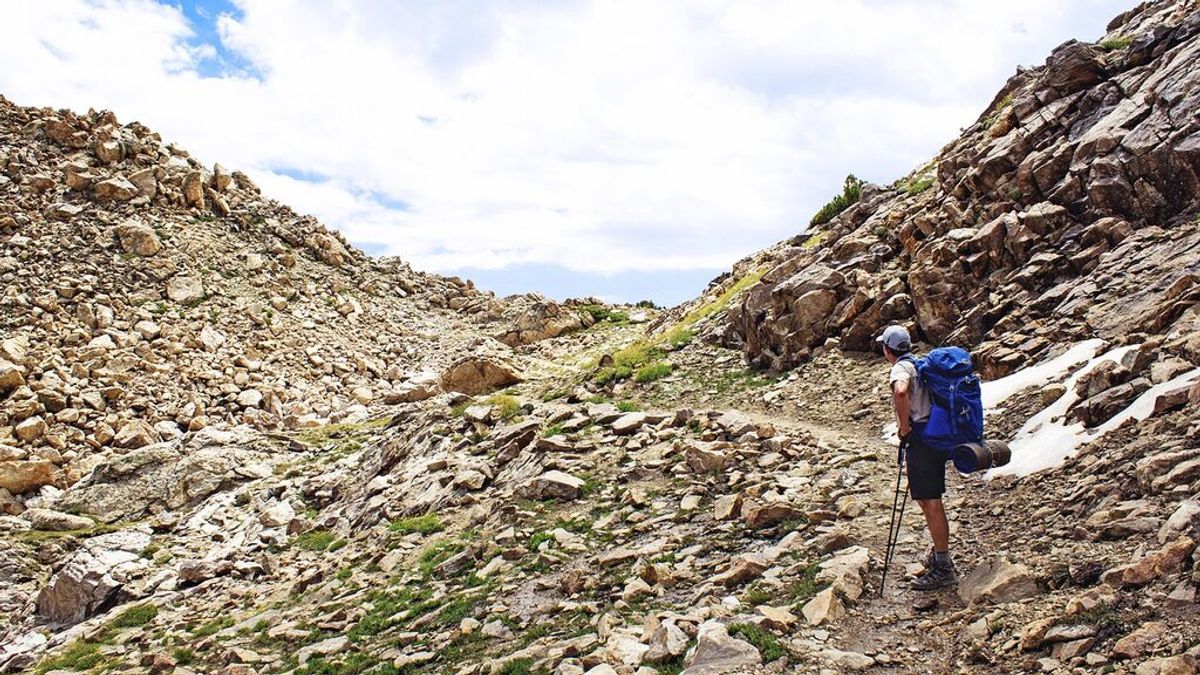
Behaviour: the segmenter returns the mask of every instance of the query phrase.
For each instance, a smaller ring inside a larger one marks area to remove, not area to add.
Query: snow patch
[[[1068,420],[1065,413],[1080,399],[1075,390],[1076,383],[1101,363],[1107,361],[1120,362],[1123,356],[1139,345],[1128,345],[1111,350],[1100,356],[1091,358],[1085,365],[1074,372],[1064,383],[1066,391],[1059,399],[1026,421],[1009,443],[1013,459],[1007,466],[991,471],[987,475],[1027,475],[1059,464],[1077,452],[1080,447],[1101,437],[1131,419],[1144,420],[1152,414],[1155,401],[1161,394],[1200,379],[1200,368],[1190,371],[1146,391],[1124,410],[1105,423],[1090,430],[1081,423]],[[1029,377],[1033,384],[1038,384],[1037,378]]]
[[[1055,358],[1021,370],[999,379],[982,383],[981,388],[982,400],[985,412],[996,409],[1014,394],[1030,387],[1043,387],[1053,382],[1061,381],[1063,377],[1073,369],[1092,360],[1105,345],[1103,339],[1092,339],[1074,345],[1061,355]]]

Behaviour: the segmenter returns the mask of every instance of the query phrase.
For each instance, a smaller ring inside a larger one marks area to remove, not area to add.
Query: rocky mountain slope
[[[110,114],[25,109],[0,100],[0,274],[5,282],[0,367],[0,672],[623,674],[831,672],[1197,672],[1200,631],[1194,620],[1200,572],[1200,354],[1197,350],[1197,75],[1200,9],[1181,0],[1146,3],[1116,20],[1100,44],[1064,44],[1043,67],[1017,73],[978,122],[927,166],[889,188],[872,186],[823,227],[745,259],[691,304],[667,311],[480,294],[468,283],[414,272],[397,260],[370,260],[320,225],[262,197],[245,175],[203,166],[139,125],[118,125]],[[880,438],[891,417],[882,361],[863,350],[886,321],[909,322],[926,340],[973,343],[990,380],[988,429],[1023,453],[1072,455],[1035,473],[951,477],[952,550],[964,577],[956,590],[918,597],[903,582],[921,571],[926,539],[916,508],[908,509],[896,567],[880,594],[880,574],[895,476],[894,449]]]
[[[831,221],[742,263],[742,270],[763,275],[731,313],[723,343],[742,348],[754,364],[777,369],[793,366],[830,340],[846,349],[867,350],[870,338],[889,322],[909,321],[928,342],[971,344],[987,375],[1000,376],[1039,359],[1061,342],[1097,336],[1112,340],[1148,335],[1164,336],[1168,348],[1196,361],[1200,354],[1200,326],[1194,305],[1200,297],[1200,229],[1196,225],[1200,179],[1200,17],[1193,2],[1152,2],[1115,18],[1099,44],[1069,42],[1055,49],[1042,67],[1018,70],[979,119],[926,166],[888,187],[865,185],[859,200]]]

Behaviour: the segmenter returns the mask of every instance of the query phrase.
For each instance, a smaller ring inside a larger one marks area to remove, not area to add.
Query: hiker
[[[884,355],[891,367],[889,380],[902,448],[907,446],[905,457],[910,496],[920,505],[934,545],[925,560],[926,572],[913,582],[912,587],[920,591],[931,591],[954,585],[958,576],[949,554],[949,526],[942,499],[945,489],[945,455],[933,449],[923,442],[922,435],[932,409],[931,397],[917,372],[909,333],[903,326],[891,325],[875,340],[881,344]]]

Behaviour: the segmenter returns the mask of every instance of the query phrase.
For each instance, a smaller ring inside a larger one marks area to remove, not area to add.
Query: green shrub
[[[234,624],[234,620],[228,616],[224,618],[212,621],[204,624],[192,630],[193,635],[197,637],[209,637]]]
[[[756,583],[747,588],[741,600],[750,606],[758,606],[770,602],[773,596],[763,585]]]
[[[440,541],[432,544],[422,551],[418,558],[418,567],[424,577],[429,577],[435,568],[463,549],[462,544],[450,541]]]
[[[664,341],[672,350],[676,350],[688,345],[693,341],[695,334],[693,330],[681,327],[677,327],[665,334]]]
[[[543,430],[541,435],[544,439],[553,436],[564,434],[564,427],[562,423],[557,423],[547,427]]]
[[[510,395],[499,394],[493,396],[488,399],[488,403],[494,407],[500,419],[504,421],[511,421],[519,416],[521,411],[521,405],[518,399]]]
[[[842,193],[834,197],[815,214],[810,221],[810,225],[821,225],[827,223],[853,204],[857,203],[861,195],[861,188],[864,182],[851,174],[847,176],[844,182]]]
[[[317,552],[323,552],[335,541],[336,536],[333,532],[322,529],[315,529],[297,536],[293,541],[296,546],[302,549]]]
[[[914,196],[923,192],[930,188],[935,183],[935,179],[929,176],[925,176],[908,183],[905,187],[906,193],[910,196]]]
[[[498,675],[532,675],[532,671],[533,659],[528,657],[514,659],[509,661],[498,671]]]
[[[40,675],[55,670],[88,671],[102,664],[105,660],[98,644],[82,640],[76,640],[58,656],[44,661],[39,666],[36,671]]]
[[[738,623],[730,625],[727,630],[731,636],[742,638],[758,649],[764,663],[769,663],[787,655],[787,650],[777,638],[759,627],[751,624]]]
[[[159,611],[157,606],[149,604],[141,604],[127,608],[114,618],[110,625],[116,628],[128,628],[146,625],[156,617]]]
[[[800,573],[799,577],[792,587],[792,598],[796,606],[801,606],[817,594],[826,585],[816,582],[816,577],[820,570],[819,564],[815,562],[808,564]]]
[[[621,325],[625,324],[629,322],[629,317],[627,313],[618,310],[614,310],[607,306],[603,305],[587,305],[582,308],[590,314],[596,323],[607,322],[614,324]]]
[[[1121,36],[1123,37],[1114,38],[1102,41],[1099,45],[1102,49],[1108,51],[1121,50],[1126,48],[1133,42],[1133,38]]]
[[[195,652],[189,648],[181,647],[173,649],[172,656],[178,666],[187,666],[192,664],[195,660]]]
[[[541,544],[547,541],[553,541],[554,537],[548,532],[535,532],[530,538],[528,545],[529,550],[533,551],[537,551]]]
[[[389,526],[389,531],[402,534],[418,533],[428,535],[444,530],[443,525],[437,515],[432,513],[427,513],[423,515],[399,519],[392,522]]]
[[[650,364],[644,365],[637,370],[634,376],[634,380],[639,383],[649,383],[665,377],[671,374],[672,370],[671,364],[664,362],[658,362]]]
[[[636,402],[627,400],[625,401],[621,401],[616,404],[617,409],[622,412],[635,412],[640,411],[640,406]]]

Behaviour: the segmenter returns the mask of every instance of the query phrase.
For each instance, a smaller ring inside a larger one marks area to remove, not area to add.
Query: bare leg
[[[921,500],[917,501],[924,515],[933,543],[935,551],[942,552],[949,551],[949,526],[942,499],[933,499],[931,500]]]

